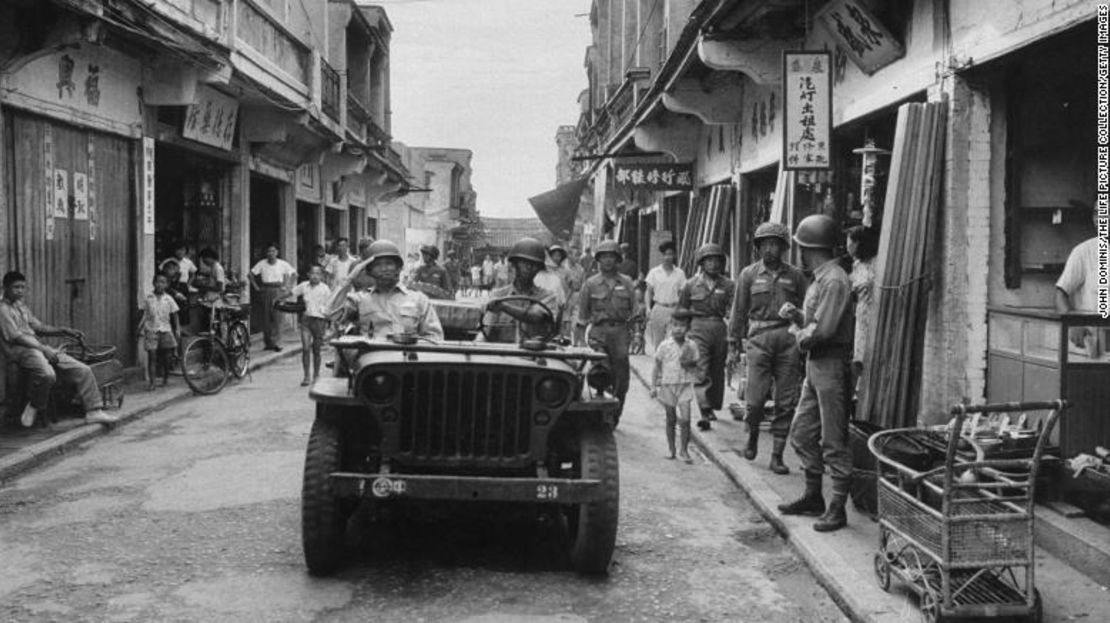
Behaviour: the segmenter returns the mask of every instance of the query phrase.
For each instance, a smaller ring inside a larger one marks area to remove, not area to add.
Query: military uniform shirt
[[[386,292],[379,291],[374,287],[356,292],[349,292],[346,296],[346,308],[352,310],[357,310],[359,317],[359,325],[364,335],[377,339],[385,338],[390,334],[401,334],[404,330],[403,315],[417,318],[416,334],[420,337],[435,340],[442,340],[444,336],[442,327],[435,311],[426,295],[420,292],[397,285],[393,290]]]
[[[678,307],[694,312],[694,317],[714,317],[723,319],[728,316],[732,305],[735,288],[735,283],[722,275],[717,278],[715,284],[711,284],[709,279],[703,273],[699,273],[687,280],[680,291]]]
[[[602,322],[627,322],[635,312],[635,287],[633,281],[626,276],[619,273],[611,278],[599,273],[586,280],[581,290],[579,313],[579,324],[596,324]]]
[[[433,285],[445,290],[449,289],[450,284],[446,270],[438,265],[432,264],[433,265],[422,264],[413,271],[412,280],[413,283],[423,283]]]
[[[744,268],[739,275],[735,300],[731,316],[731,326],[734,338],[738,340],[749,335],[747,329],[750,321],[768,321],[781,323],[784,327],[788,325],[788,321],[781,319],[778,313],[784,303],[788,302],[800,308],[804,302],[808,281],[801,270],[784,262],[777,271],[769,269],[762,260]]]
[[[850,279],[837,260],[833,259],[817,267],[814,272],[814,283],[807,291],[803,306],[804,320],[804,327],[798,334],[799,344],[811,351],[816,348],[841,346],[850,348],[852,344],[852,334],[854,321],[851,312],[851,284]]]

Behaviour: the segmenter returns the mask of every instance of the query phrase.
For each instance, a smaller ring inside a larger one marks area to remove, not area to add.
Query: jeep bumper
[[[373,474],[338,472],[331,474],[331,483],[337,495],[344,497],[365,497],[377,499],[405,499],[479,501],[506,501],[557,504],[577,504],[600,500],[604,493],[599,480],[546,478],[466,477],[401,474]]]

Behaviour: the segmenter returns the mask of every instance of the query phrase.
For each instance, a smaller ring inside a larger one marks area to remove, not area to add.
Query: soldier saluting
[[[707,243],[699,248],[695,255],[695,262],[701,270],[684,284],[680,291],[678,306],[672,317],[680,320],[689,319],[690,325],[687,337],[697,345],[699,353],[698,363],[699,379],[694,387],[701,414],[698,426],[700,430],[710,430],[710,421],[717,419],[714,411],[722,407],[725,382],[724,371],[728,350],[725,317],[729,314],[735,291],[735,283],[723,275],[725,255],[719,244]]]
[[[780,317],[778,312],[786,302],[800,308],[805,298],[807,280],[801,270],[783,261],[782,256],[789,244],[790,232],[786,226],[778,223],[764,222],[756,229],[754,241],[762,259],[742,269],[739,276],[730,325],[731,333],[729,340],[733,347],[744,347],[747,356],[746,419],[748,426],[748,436],[744,457],[749,460],[755,460],[758,450],[759,427],[764,417],[764,404],[773,383],[775,408],[771,425],[774,444],[769,468],[776,474],[789,473],[782,459],[802,380],[800,356],[794,336],[789,330],[790,322]]]
[[[629,321],[641,315],[640,303],[636,295],[634,282],[628,277],[618,272],[617,268],[621,258],[617,241],[605,240],[598,244],[594,255],[599,271],[586,280],[581,291],[578,321],[576,329],[576,339],[582,344],[587,323],[591,326],[589,337],[591,341],[597,341],[608,357],[614,377],[614,394],[623,406],[628,389],[630,376],[629,349],[631,337]]]

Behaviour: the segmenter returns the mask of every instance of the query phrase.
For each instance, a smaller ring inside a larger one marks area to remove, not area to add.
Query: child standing
[[[694,384],[697,373],[698,349],[695,343],[686,339],[686,325],[680,322],[671,322],[669,336],[659,344],[654,355],[651,396],[659,401],[664,406],[666,417],[666,435],[669,452],[669,459],[675,459],[676,441],[675,427],[677,422],[680,434],[680,457],[687,463],[693,463],[687,449],[691,434],[690,423],[691,403],[694,398]]]
[[[163,385],[167,385],[170,365],[170,354],[177,348],[177,341],[180,331],[177,314],[179,307],[172,296],[167,291],[170,282],[165,274],[159,273],[153,279],[154,291],[145,297],[143,313],[139,327],[139,334],[144,340],[144,347],[148,355],[147,367],[149,380],[148,389],[154,390],[157,373],[157,366],[161,364]]]
[[[323,282],[324,269],[317,265],[310,267],[307,281],[301,282],[294,287],[287,298],[304,297],[305,311],[300,315],[299,328],[302,345],[302,364],[304,376],[300,386],[308,386],[319,374],[321,359],[321,350],[328,324],[327,311],[332,292],[328,285]],[[310,378],[310,357],[312,366],[312,375]]]

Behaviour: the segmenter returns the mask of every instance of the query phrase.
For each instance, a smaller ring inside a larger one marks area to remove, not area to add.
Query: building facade
[[[277,243],[284,258],[297,266],[313,245],[338,236],[374,234],[377,196],[405,187],[408,179],[389,137],[388,47],[392,28],[382,8],[357,6],[353,0],[306,3],[283,0],[157,0],[153,2],[79,0],[5,3],[0,7],[0,64],[1,160],[0,230],[5,268],[27,272],[33,286],[28,300],[44,322],[74,326],[85,331],[94,342],[116,344],[126,363],[133,364],[139,355],[133,336],[139,304],[149,289],[158,261],[171,255],[176,242],[186,243],[193,255],[206,247],[215,250],[227,270],[241,279],[269,242]]]

